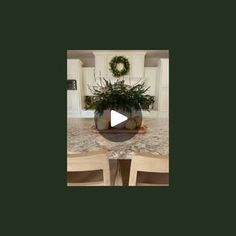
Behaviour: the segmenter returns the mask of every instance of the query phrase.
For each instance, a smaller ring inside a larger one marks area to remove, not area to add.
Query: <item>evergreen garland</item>
[[[130,64],[127,58],[126,58],[122,56],[117,56],[113,57],[109,64],[110,64],[110,69],[114,77],[118,77],[123,76],[128,74],[130,69]],[[119,63],[123,64],[123,68],[122,70],[118,70],[117,67],[118,64],[121,64]]]

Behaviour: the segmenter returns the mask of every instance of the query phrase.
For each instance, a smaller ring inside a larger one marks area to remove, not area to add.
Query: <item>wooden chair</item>
[[[164,173],[168,174],[169,172],[169,160],[168,156],[160,156],[154,155],[147,153],[138,153],[133,156],[131,163],[130,173],[129,182],[129,186],[137,186],[135,185],[144,186],[168,186],[170,185],[165,183],[157,184],[150,184],[145,183],[141,184],[137,184],[137,177],[138,171],[147,172]]]
[[[103,181],[90,182],[82,183],[73,183],[69,181],[67,181],[67,186],[100,186],[98,185],[106,186],[110,186],[110,174],[109,161],[105,151],[98,151],[94,152],[90,152],[77,154],[68,154],[67,157],[67,172],[80,172],[89,171],[102,170],[103,172]]]

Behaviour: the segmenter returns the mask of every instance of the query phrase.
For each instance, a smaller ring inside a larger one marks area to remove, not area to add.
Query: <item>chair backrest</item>
[[[169,157],[167,156],[163,156],[155,155],[148,153],[140,153],[136,154],[132,157],[131,166],[130,172],[129,183],[130,186],[134,186],[136,185],[137,177],[137,172],[139,171],[148,172],[165,173],[169,173]]]
[[[104,185],[110,185],[110,175],[109,160],[105,151],[92,151],[90,152],[83,153],[77,154],[68,154],[67,157],[67,172],[92,171],[95,170],[102,170],[103,172],[103,181]],[[71,186],[73,185],[72,183]]]

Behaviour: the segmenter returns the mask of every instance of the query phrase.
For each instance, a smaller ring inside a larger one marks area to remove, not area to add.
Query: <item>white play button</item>
[[[111,110],[111,127],[113,127],[127,120],[128,118],[120,113],[117,112],[113,110]]]

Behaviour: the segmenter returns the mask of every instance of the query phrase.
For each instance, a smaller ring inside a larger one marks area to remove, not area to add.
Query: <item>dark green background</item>
[[[233,130],[236,116],[230,112],[235,111],[234,94],[235,42],[235,16],[234,7],[226,1],[222,3],[213,1],[208,4],[204,1],[177,1],[167,4],[162,1],[146,1],[142,4],[137,1],[96,1],[90,2],[68,1],[63,4],[59,2],[5,1],[1,7],[1,132],[2,139],[1,144],[1,230],[6,231],[3,235],[14,235],[22,231],[26,235],[56,234],[60,233],[67,234],[75,233],[80,235],[99,234],[126,234],[129,227],[131,234],[178,234],[189,235],[210,234],[214,232],[225,233],[233,228],[233,217],[228,217],[235,209],[233,189],[235,185],[233,181],[234,166],[229,163],[234,157],[235,136]],[[66,53],[66,49],[170,49],[170,134],[171,182],[169,188],[66,188]]]

